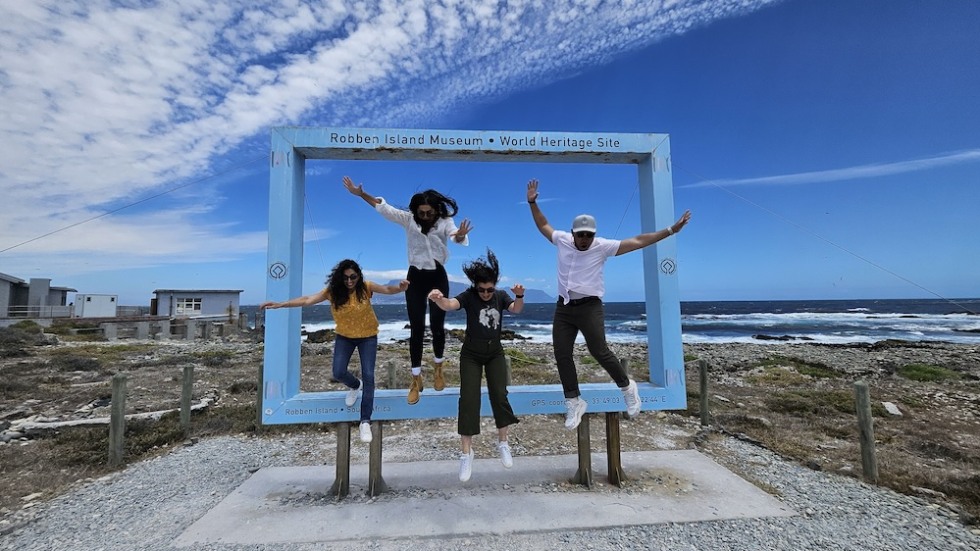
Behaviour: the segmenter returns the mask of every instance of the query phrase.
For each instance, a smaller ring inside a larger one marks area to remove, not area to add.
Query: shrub
[[[922,382],[936,382],[961,379],[962,375],[957,372],[944,367],[928,364],[908,364],[898,369],[898,374],[903,377],[912,380]]]
[[[767,368],[778,367],[789,367],[795,370],[798,374],[816,378],[839,378],[840,374],[832,368],[824,364],[817,362],[808,362],[799,358],[789,357],[779,355],[775,355],[758,362],[758,366]]]
[[[0,358],[8,358],[30,356],[29,347],[48,344],[48,341],[40,327],[34,322],[25,320],[6,328],[0,328]]]
[[[99,371],[102,367],[101,363],[98,359],[90,357],[63,355],[57,355],[50,358],[50,365],[57,370],[66,372],[75,371]]]
[[[24,331],[30,333],[42,333],[43,329],[40,325],[35,322],[31,320],[23,320],[9,326],[12,328]]]
[[[201,352],[197,354],[201,359],[202,364],[209,367],[215,367],[223,364],[232,357],[231,351],[221,350],[216,351],[211,351]]]
[[[256,393],[258,390],[258,386],[256,381],[238,381],[229,386],[228,391],[231,394]]]

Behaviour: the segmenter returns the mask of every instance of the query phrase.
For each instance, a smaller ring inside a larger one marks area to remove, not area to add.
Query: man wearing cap
[[[538,195],[538,181],[532,178],[527,185],[527,199],[535,224],[542,235],[558,248],[558,299],[553,322],[553,348],[567,407],[565,427],[573,431],[579,424],[587,408],[586,402],[581,399],[576,368],[573,355],[574,342],[580,331],[583,335],[590,353],[609,374],[623,393],[628,415],[635,416],[641,408],[638,390],[635,382],[629,378],[619,359],[609,349],[606,341],[602,297],[604,293],[603,267],[607,259],[646,247],[680,231],[690,220],[690,211],[686,211],[674,224],[662,230],[642,234],[622,240],[614,240],[596,237],[596,224],[593,215],[583,214],[575,217],[570,233],[554,229],[536,203]]]

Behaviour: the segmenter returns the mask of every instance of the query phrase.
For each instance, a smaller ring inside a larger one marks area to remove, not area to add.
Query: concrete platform
[[[597,486],[591,490],[567,482],[577,470],[577,456],[515,457],[513,469],[505,469],[496,458],[475,460],[471,480],[464,484],[458,481],[458,460],[383,464],[382,475],[390,490],[374,499],[366,496],[368,465],[351,465],[351,494],[341,501],[327,495],[334,478],[334,466],[264,468],[256,473],[175,540],[177,546],[207,543],[262,544],[296,542],[338,542],[362,539],[419,538],[603,528],[620,526],[796,515],[790,508],[695,450],[622,453],[622,464],[629,482],[622,488],[606,484],[605,454],[593,454],[593,473]]]

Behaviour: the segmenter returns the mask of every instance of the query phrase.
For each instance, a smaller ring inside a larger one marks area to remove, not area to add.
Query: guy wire
[[[328,270],[325,262],[317,233],[312,211],[309,204],[308,196],[304,193],[304,201],[309,219],[314,238],[322,266],[325,272]]]
[[[618,237],[619,232],[634,198],[636,194],[638,186],[634,187],[625,209],[614,234],[613,233],[614,237]],[[655,158],[656,152],[658,147],[666,141],[667,137],[666,135],[657,145],[652,148],[651,156]]]
[[[972,315],[978,315],[968,307],[929,289],[912,280],[852,251],[841,245],[801,225],[778,213],[711,181],[692,171],[681,169],[695,177],[708,182],[713,186],[765,212],[789,225],[838,249],[866,263],[923,291],[960,308]]]
[[[193,180],[136,201],[71,224],[67,225],[0,250],[0,254],[4,253],[32,242],[37,241],[50,236],[84,224],[119,212],[139,204],[144,203],[163,196],[173,192],[217,177],[246,166],[255,162],[266,159],[266,155],[252,159],[231,167],[221,172]]]

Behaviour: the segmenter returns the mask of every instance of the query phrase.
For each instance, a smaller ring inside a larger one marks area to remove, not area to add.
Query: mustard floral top
[[[331,313],[336,324],[336,333],[347,338],[355,339],[376,336],[379,331],[379,323],[371,303],[371,297],[370,282],[365,280],[364,284],[368,287],[366,300],[362,301],[358,300],[357,294],[352,292],[347,303],[338,308],[334,304],[328,287],[325,292],[330,303]]]

